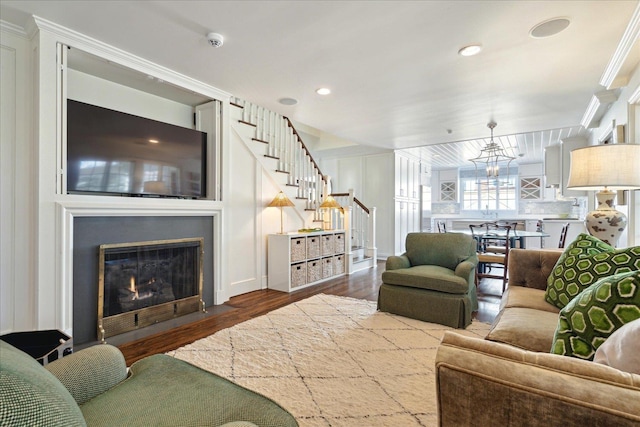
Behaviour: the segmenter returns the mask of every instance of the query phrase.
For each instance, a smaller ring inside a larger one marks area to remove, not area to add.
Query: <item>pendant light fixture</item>
[[[479,170],[484,169],[487,180],[495,180],[497,181],[500,175],[500,166],[506,164],[506,176],[509,177],[509,170],[510,164],[515,158],[515,157],[507,155],[503,147],[495,142],[494,143],[493,134],[494,128],[498,125],[494,122],[487,123],[487,126],[491,132],[490,142],[481,150],[479,156],[468,160],[474,163],[476,170],[476,176],[479,182]]]

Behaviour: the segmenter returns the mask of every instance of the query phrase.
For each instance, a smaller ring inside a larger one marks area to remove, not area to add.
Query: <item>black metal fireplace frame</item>
[[[104,342],[106,338],[145,327],[180,316],[200,311],[205,311],[205,305],[202,298],[203,282],[204,238],[184,238],[180,239],[160,240],[138,242],[132,242],[112,244],[103,244],[99,246],[98,309],[97,333],[99,341]],[[197,243],[199,248],[198,273],[198,295],[177,299],[172,301],[109,316],[104,317],[105,273],[105,256],[110,250],[122,248],[160,246],[187,243]]]

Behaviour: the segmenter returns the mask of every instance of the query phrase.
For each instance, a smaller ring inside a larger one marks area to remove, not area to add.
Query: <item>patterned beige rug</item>
[[[272,398],[295,416],[302,427],[331,426],[432,426],[437,424],[437,413],[434,377],[434,361],[437,347],[444,332],[451,328],[376,311],[376,302],[321,294],[309,298],[222,331],[169,353]],[[483,337],[489,332],[489,325],[475,322],[465,330],[456,330],[461,334]]]

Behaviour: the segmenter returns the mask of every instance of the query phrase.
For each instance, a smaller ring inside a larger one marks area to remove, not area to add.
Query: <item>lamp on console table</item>
[[[327,195],[325,199],[319,207],[321,209],[341,209],[340,204],[335,200],[333,196]],[[326,225],[323,227],[325,230],[329,230],[333,229],[332,219],[330,212],[327,212],[327,215],[329,215],[328,228]],[[324,221],[323,224],[327,224],[327,221]]]
[[[627,224],[627,218],[625,214],[616,210],[615,205],[616,190],[631,190],[640,188],[640,145],[620,143],[586,147],[570,151],[570,172],[567,188],[578,190],[600,190],[596,195],[598,202],[597,208],[586,215],[585,226],[590,234],[611,245],[615,246]]]
[[[293,202],[290,201],[284,193],[281,190],[276,197],[266,206],[269,207],[279,207],[281,215],[281,229],[279,234],[284,234],[283,229],[283,207],[291,207],[295,206]]]

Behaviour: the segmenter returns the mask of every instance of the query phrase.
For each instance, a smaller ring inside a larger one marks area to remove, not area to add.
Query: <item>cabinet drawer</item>
[[[333,273],[334,275],[343,274],[345,271],[344,255],[337,255],[332,258],[333,267]]]
[[[329,255],[333,255],[335,250],[334,235],[332,234],[328,234],[330,235],[325,235],[321,236],[322,240],[322,255],[324,256]]]
[[[291,262],[297,262],[302,261],[306,259],[306,239],[304,236],[299,238],[291,238],[291,251],[290,258]]]
[[[306,258],[308,259],[320,257],[321,251],[320,240],[320,236],[310,236],[306,238],[307,255]]]
[[[330,277],[334,274],[333,271],[333,257],[322,258],[322,279]]]
[[[340,254],[345,253],[345,234],[343,233],[338,233],[333,236],[334,240],[334,253],[336,254]]]
[[[322,264],[320,259],[315,260],[307,261],[307,283],[318,281],[322,278]]]
[[[304,262],[300,263],[290,265],[291,275],[291,287],[298,287],[307,284],[307,264]]]

